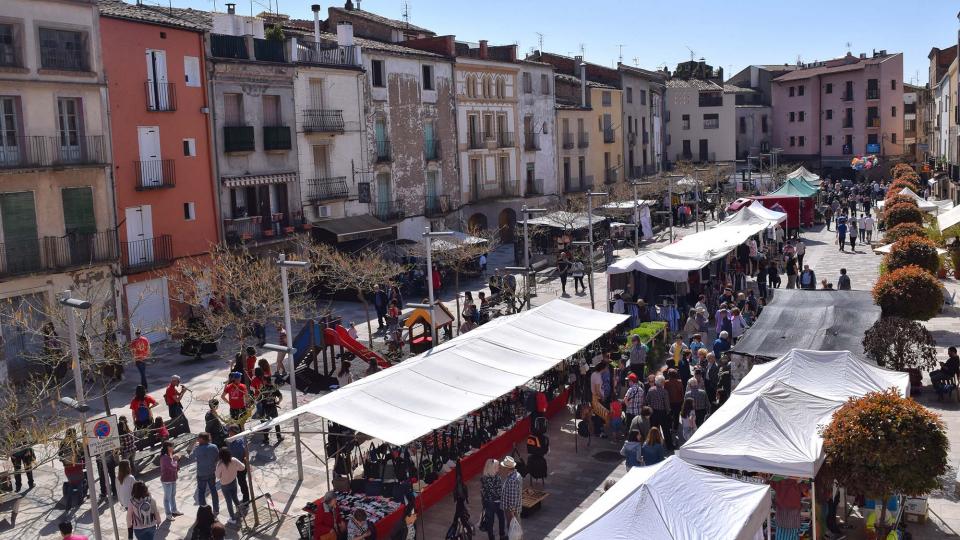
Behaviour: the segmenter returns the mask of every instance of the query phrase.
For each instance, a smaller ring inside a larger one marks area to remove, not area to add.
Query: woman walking
[[[228,523],[234,524],[237,523],[237,518],[240,502],[237,494],[238,492],[237,473],[245,470],[245,464],[233,456],[228,448],[221,448],[219,452],[219,459],[216,466],[215,475],[216,479],[220,482],[222,492],[226,501],[229,517]]]
[[[585,267],[583,262],[578,260],[573,263],[572,268],[572,273],[574,280],[575,293],[579,292],[581,288],[586,293],[586,287],[584,283],[584,277]]]
[[[179,456],[174,454],[174,447],[173,443],[169,441],[165,441],[162,446],[162,451],[160,459],[160,478],[163,488],[164,493],[163,502],[165,512],[167,519],[172,519],[183,514],[178,511],[176,504],[176,493],[179,465]]]
[[[499,474],[499,462],[495,459],[489,459],[484,468],[481,480],[481,492],[483,512],[483,518],[479,529],[486,531],[489,540],[505,537],[505,516],[501,504],[501,498],[503,481]],[[499,538],[494,535],[494,518],[498,519],[499,529]]]
[[[641,449],[641,454],[644,466],[649,466],[659,463],[665,459],[665,453],[663,437],[659,427],[654,426],[649,429],[646,440]]]
[[[127,512],[127,523],[128,529],[132,529],[137,540],[153,540],[160,520],[159,512],[155,501],[150,495],[146,484],[140,480],[133,484],[132,497]]]

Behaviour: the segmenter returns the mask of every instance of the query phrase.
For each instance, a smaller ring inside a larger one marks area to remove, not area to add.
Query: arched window
[[[505,79],[502,77],[497,77],[496,84],[496,97],[500,99],[506,98],[506,88]]]

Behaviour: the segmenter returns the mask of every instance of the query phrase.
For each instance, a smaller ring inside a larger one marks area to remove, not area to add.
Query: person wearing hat
[[[645,322],[651,322],[650,315],[645,302],[643,299],[639,299],[635,302],[639,311],[637,324]]]
[[[638,375],[634,372],[630,372],[627,377],[628,385],[629,385],[624,397],[625,411],[625,426],[631,426],[633,418],[640,414],[644,399],[644,392],[643,388],[638,382]]]
[[[246,411],[247,386],[241,382],[242,374],[238,372],[234,372],[230,374],[230,382],[225,387],[221,395],[221,399],[229,404],[231,418],[238,419],[242,417]]]
[[[517,464],[515,460],[512,456],[506,456],[500,464],[501,468],[506,474],[503,484],[501,499],[501,506],[506,515],[507,527],[508,531],[513,520],[519,520],[522,507],[522,477],[516,469]]]
[[[149,358],[150,354],[150,343],[148,339],[141,334],[141,330],[139,328],[135,330],[135,339],[131,341],[130,346],[135,362],[136,367],[140,375],[140,383],[144,388],[148,387],[146,376],[146,362]]]
[[[171,422],[176,421],[179,417],[183,415],[183,408],[181,400],[187,389],[185,386],[181,385],[181,379],[179,375],[173,375],[169,384],[165,391],[164,396],[165,403],[168,407],[168,416]]]

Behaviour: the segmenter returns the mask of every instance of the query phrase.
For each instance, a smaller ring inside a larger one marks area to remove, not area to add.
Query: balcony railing
[[[3,145],[0,145],[0,168],[6,169],[51,166],[51,159],[48,155],[48,137],[38,136],[16,136],[6,138]]]
[[[308,42],[298,42],[298,62],[317,64],[341,66],[357,66],[356,54],[354,46],[339,46],[327,47]]]
[[[167,266],[173,262],[172,235],[161,235],[155,237],[121,243],[121,263],[124,273],[138,272],[161,267]]]
[[[249,55],[247,50],[245,37],[219,34],[210,34],[211,53],[213,57],[222,58],[245,59],[249,59]]]
[[[16,44],[0,43],[0,66],[5,67],[22,67],[20,51]]]
[[[610,184],[618,182],[618,169],[605,169],[605,183]]]
[[[86,49],[74,50],[67,50],[57,47],[40,47],[41,67],[45,69],[75,71],[85,71],[89,70],[88,58],[88,53]]]
[[[563,133],[562,138],[562,147],[565,149],[570,149],[574,148],[574,138],[572,133]]]
[[[643,166],[633,166],[628,168],[629,176],[630,179],[637,179],[641,178],[645,175]]]
[[[869,128],[879,128],[880,126],[880,119],[878,118],[867,118],[866,123],[866,127]]]
[[[526,132],[524,135],[524,149],[527,151],[535,151],[540,150],[539,137],[538,139],[539,134],[534,132]]]
[[[514,146],[514,137],[512,132],[503,131],[499,131],[496,138],[498,147],[501,148],[508,148]]]
[[[440,140],[434,139],[432,140],[425,140],[425,145],[424,156],[426,161],[436,161],[441,159],[441,149]]]
[[[434,196],[426,196],[425,200],[424,215],[428,218],[434,218],[443,216],[450,212],[450,201],[448,195],[438,195]]]
[[[485,148],[485,141],[483,136],[481,132],[478,131],[468,132],[468,145],[470,149],[478,149]]]
[[[175,163],[173,159],[134,161],[134,167],[137,177],[136,190],[140,191],[166,188],[175,186]]]
[[[289,126],[263,126],[264,151],[288,150],[292,149],[291,131]]]
[[[376,161],[381,163],[392,161],[391,146],[389,139],[382,139],[380,140],[376,140]]]
[[[527,197],[543,195],[544,193],[544,180],[541,178],[537,178],[533,179],[526,179],[525,191],[524,195]]]
[[[224,152],[228,153],[233,152],[247,152],[255,150],[255,138],[253,126],[223,126],[224,140]]]
[[[348,198],[349,194],[349,189],[346,180],[346,176],[340,177],[330,177],[307,179],[307,185],[308,187],[306,197],[310,201],[315,202]]]
[[[853,128],[853,122],[852,118],[845,118],[842,124],[842,128],[846,129],[850,129]]]
[[[565,179],[564,184],[564,193],[574,193],[586,191],[592,188],[593,182],[593,177],[589,175],[580,179],[572,178]]]
[[[240,218],[224,219],[224,234],[227,243],[233,245],[250,242],[269,241],[288,236],[296,232],[294,224],[297,219],[292,220],[285,213],[275,213],[265,217],[260,215]]]
[[[520,184],[516,180],[510,179],[501,180],[501,187],[502,193],[504,197],[518,197],[521,195],[520,190]]]
[[[322,109],[305,109],[303,112],[303,126],[305,131],[310,132],[340,132],[344,131],[344,122],[342,114],[342,110]]]
[[[53,137],[37,136],[19,136],[7,137],[4,145],[0,145],[0,169],[12,169],[38,167],[60,167],[74,165],[106,164],[106,153],[102,136],[78,136],[72,133],[64,133],[60,136]]]
[[[603,130],[603,139],[604,143],[615,143],[615,130],[607,128]]]
[[[99,263],[105,263],[115,261],[118,255],[116,231],[104,231],[92,233],[75,233],[59,237],[46,237],[8,240],[0,245],[0,277],[48,271],[57,271]]]
[[[854,99],[854,95],[852,91],[850,92],[844,92],[841,96],[841,100],[846,102],[853,101]]]
[[[405,214],[403,208],[402,200],[395,200],[391,201],[377,201],[369,203],[369,213],[383,221],[395,221],[403,219]]]
[[[875,100],[880,99],[880,93],[879,89],[875,88],[869,88],[871,89],[867,89],[866,95],[866,99],[869,100]]]
[[[153,81],[145,81],[146,105],[148,111],[159,112],[176,111],[176,96],[174,83],[164,83]]]
[[[260,61],[279,62],[286,62],[285,53],[284,41],[262,39],[254,38],[254,52],[256,60]]]
[[[587,148],[589,145],[589,137],[587,132],[579,132],[578,136],[578,140],[577,144],[578,148]]]

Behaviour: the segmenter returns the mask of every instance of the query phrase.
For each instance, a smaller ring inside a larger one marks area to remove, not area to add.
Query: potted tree
[[[931,333],[921,323],[900,317],[893,316],[881,318],[866,331],[862,342],[866,355],[881,367],[909,373],[912,387],[919,390],[922,386],[922,371],[935,369],[937,365],[936,343]]]
[[[943,303],[942,287],[937,278],[918,266],[910,265],[884,274],[879,278],[872,291],[875,302],[881,307],[884,316],[898,316],[913,320],[928,320],[939,312]]]

